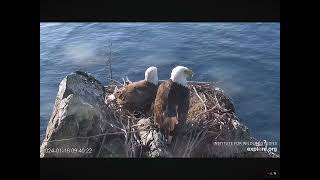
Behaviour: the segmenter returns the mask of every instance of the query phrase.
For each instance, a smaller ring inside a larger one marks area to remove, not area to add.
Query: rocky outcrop
[[[113,92],[111,86],[105,87],[97,80],[92,76],[83,72],[77,71],[65,77],[60,84],[52,115],[49,121],[45,137],[40,147],[40,157],[82,157],[86,158],[99,157],[212,157],[280,157],[273,152],[252,152],[248,151],[247,147],[263,147],[263,146],[249,144],[257,140],[250,136],[248,128],[240,122],[237,117],[231,100],[225,95],[221,89],[213,87],[207,84],[191,83],[190,87],[191,91],[191,105],[188,116],[188,120],[184,127],[179,127],[170,145],[166,144],[162,135],[154,126],[152,117],[136,117],[132,115],[124,113],[124,110],[111,102],[105,102],[105,98],[108,94]],[[240,145],[238,143],[249,143]],[[233,142],[234,144],[227,143]]]
[[[122,149],[122,144],[117,142],[118,138],[116,137],[111,141],[105,143],[105,145],[113,148],[103,147],[103,151],[101,151],[101,143],[105,137],[101,136],[86,138],[88,137],[98,135],[111,130],[108,124],[110,120],[110,113],[106,107],[104,100],[105,93],[102,84],[93,77],[83,72],[78,71],[65,77],[60,84],[52,115],[48,124],[45,138],[40,148],[40,157],[93,157],[114,155],[122,153],[117,148]],[[117,153],[113,153],[113,151],[117,151]]]
[[[164,137],[163,135],[154,129],[152,130],[147,130],[152,128],[152,124],[151,120],[147,118],[147,119],[144,118],[138,121],[138,127],[140,140],[140,144],[145,147],[146,151],[142,152],[143,153],[145,157],[152,157],[150,158],[159,157],[172,157],[171,153],[168,151],[168,147],[167,146],[164,142],[165,142]]]

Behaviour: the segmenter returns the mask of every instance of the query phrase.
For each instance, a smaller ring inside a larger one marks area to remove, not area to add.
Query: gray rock
[[[138,125],[140,139],[140,143],[144,146],[148,147],[148,151],[146,152],[146,156],[149,157],[153,158],[162,157],[171,157],[171,155],[168,151],[167,149],[168,149],[167,145],[165,144],[164,137],[161,133],[156,131],[157,130],[152,129],[152,124],[150,119],[142,119],[138,121],[139,127]]]
[[[112,150],[107,150],[107,146],[113,144],[113,149],[116,149],[121,143],[116,144],[115,139],[112,141],[104,141],[103,152],[100,151],[101,143],[104,137],[100,136],[88,138],[87,137],[104,133],[111,130],[107,122],[110,121],[110,113],[106,107],[104,100],[105,93],[102,84],[93,77],[85,73],[78,71],[65,77],[60,84],[54,107],[53,112],[47,127],[46,136],[40,148],[40,157],[96,157],[99,155],[107,156],[112,156]]]

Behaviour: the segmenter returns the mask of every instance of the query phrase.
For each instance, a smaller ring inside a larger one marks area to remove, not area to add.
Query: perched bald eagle
[[[157,68],[155,67],[149,67],[145,72],[145,79],[137,82],[130,83],[124,86],[117,90],[111,95],[108,96],[108,100],[112,100],[116,99],[117,103],[126,109],[133,112],[135,111],[144,113],[150,110],[151,105],[153,102],[155,98],[157,92],[158,86],[158,79]]]
[[[176,124],[180,123],[180,126],[184,124],[187,119],[188,112],[189,108],[190,90],[187,86],[187,77],[194,76],[191,70],[185,67],[181,66],[176,66],[172,71],[170,79],[165,81],[161,83],[158,89],[155,101],[154,108],[154,116],[155,122],[158,126],[160,130],[165,136],[169,145],[171,142],[172,136],[172,132]]]

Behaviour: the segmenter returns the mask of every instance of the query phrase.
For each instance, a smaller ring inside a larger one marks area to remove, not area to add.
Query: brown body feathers
[[[145,80],[140,80],[142,81],[135,82],[127,85],[123,87],[116,91],[114,95],[118,104],[122,105],[125,108],[130,111],[137,111],[146,112],[150,110],[151,105],[153,102],[155,98],[158,86]]]
[[[157,93],[154,108],[154,112],[155,122],[162,131],[167,135],[174,130],[174,126],[177,124],[183,125],[187,119],[188,112],[189,106],[190,92],[188,88],[183,86],[176,83],[171,80],[167,80],[160,84]]]

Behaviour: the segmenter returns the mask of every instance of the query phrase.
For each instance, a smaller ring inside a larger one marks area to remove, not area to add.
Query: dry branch
[[[192,85],[194,92],[195,90],[195,92],[197,96],[203,104],[204,105],[205,113],[207,110],[207,108],[205,103],[200,96],[197,91],[195,87],[193,86]]]

